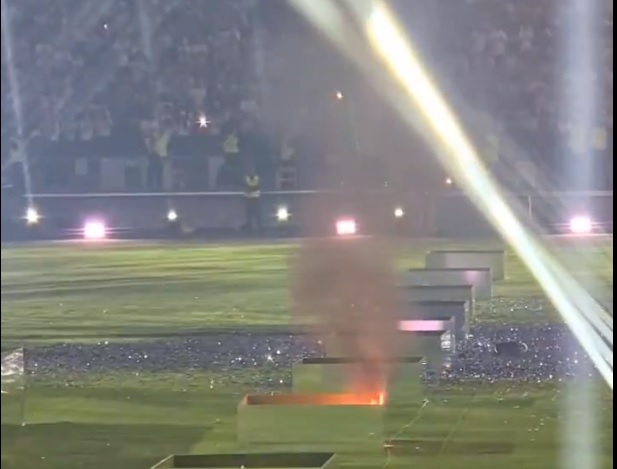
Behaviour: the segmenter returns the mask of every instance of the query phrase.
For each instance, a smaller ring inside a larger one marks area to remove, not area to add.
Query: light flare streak
[[[414,125],[420,120],[420,129],[431,132],[425,136],[444,166],[513,249],[531,272],[583,347],[610,388],[613,389],[612,362],[612,351],[593,329],[595,327],[603,333],[609,332],[606,314],[602,308],[551,255],[534,233],[527,229],[516,215],[515,208],[508,205],[502,191],[491,177],[473,145],[436,86],[385,4],[377,1],[353,1],[346,2],[364,26],[370,44],[400,86],[398,101],[392,104],[400,111],[405,121]],[[303,13],[344,52],[354,48],[346,43],[341,32],[350,30],[342,26],[343,14],[332,4],[320,11],[306,2],[292,0],[293,4]],[[609,335],[604,337],[612,346],[612,326]],[[357,62],[358,53],[352,52],[351,59]],[[386,98],[392,99],[393,93],[385,90]],[[407,96],[408,102],[404,103],[400,95]],[[419,113],[421,118],[411,117]]]

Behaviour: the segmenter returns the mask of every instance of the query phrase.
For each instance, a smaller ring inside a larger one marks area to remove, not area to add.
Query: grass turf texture
[[[244,467],[252,469],[326,469],[332,466],[337,455],[330,453],[299,453],[240,453],[225,455],[187,455],[171,456],[152,469],[191,468],[201,468],[222,469]]]
[[[64,381],[39,382],[30,388],[26,412],[29,425],[22,428],[2,425],[3,468],[22,469],[107,468],[146,469],[170,454],[199,453],[226,453],[244,450],[236,441],[236,408],[244,393],[252,391],[264,381],[262,372],[238,372],[233,376],[193,375],[83,377],[67,386]],[[386,432],[388,438],[402,442],[388,455],[363,446],[340,455],[336,466],[351,469],[378,469],[386,463],[395,468],[418,467],[436,469],[447,467],[466,469],[520,469],[542,469],[556,467],[559,459],[561,395],[553,386],[479,385],[435,390],[427,405],[397,407],[389,410]],[[600,438],[604,468],[612,468],[612,396],[599,389],[597,401],[601,407],[601,427]],[[252,448],[270,451],[306,450],[303,446],[266,445]],[[285,415],[277,415],[276,424],[293,426],[301,423],[285,421]]]
[[[84,341],[101,338],[144,338],[213,329],[269,328],[288,325],[287,268],[293,245],[257,246],[204,246],[110,245],[101,247],[60,245],[52,247],[2,249],[2,349],[26,342]],[[236,451],[236,407],[245,394],[257,392],[262,385],[283,379],[275,370],[255,370],[222,375],[150,375],[60,376],[31,382],[24,415],[29,424],[22,428],[2,419],[2,468],[19,469],[109,468],[130,469],[148,468],[171,453]],[[342,455],[338,464],[348,469],[395,467],[502,469],[540,469],[556,467],[559,456],[562,396],[554,386],[480,385],[435,391],[426,407],[401,406],[390,410],[386,435],[396,442],[389,456],[358,450]],[[520,308],[512,317],[511,305],[543,298],[538,288],[516,257],[508,254],[508,280],[496,286],[497,306],[479,303],[476,321],[521,323],[553,321],[557,319],[550,309]],[[591,255],[588,247],[558,249],[577,266],[576,273],[584,279],[592,274],[612,283],[612,242],[603,245],[600,254]],[[612,467],[612,395],[599,388],[602,425],[600,436],[604,468]],[[399,268],[422,267],[426,249],[448,246],[424,245],[398,251]],[[20,403],[2,398],[2,415],[16,415],[9,410]],[[275,452],[283,448],[267,447]]]
[[[1,257],[2,267],[2,342],[5,347],[10,342],[32,341],[77,340],[96,338],[164,336],[212,329],[265,328],[289,325],[288,272],[289,257],[294,251],[295,245],[227,246],[111,244],[104,247],[75,244],[49,247],[2,249]],[[507,259],[508,280],[497,284],[495,294],[509,304],[502,308],[479,302],[476,321],[522,323],[557,320],[550,307],[542,311],[522,308],[512,316],[511,304],[544,297],[530,275],[514,255],[508,254]],[[570,259],[578,276],[584,278],[592,274],[612,284],[612,241],[604,243],[598,253],[590,254],[590,248],[561,247],[562,254]],[[399,268],[423,267],[426,250],[437,247],[444,249],[450,246],[426,244],[395,249]]]

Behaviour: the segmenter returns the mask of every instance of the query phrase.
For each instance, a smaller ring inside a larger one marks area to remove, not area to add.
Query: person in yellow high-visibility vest
[[[148,160],[147,182],[149,189],[159,191],[164,189],[164,176],[166,168],[168,164],[169,150],[169,146],[171,139],[171,133],[167,131],[160,131],[150,136],[145,140],[149,151]]]
[[[246,228],[250,233],[260,232],[262,228],[261,217],[261,181],[259,175],[254,171],[249,171],[245,178],[245,189],[244,194],[246,210]]]

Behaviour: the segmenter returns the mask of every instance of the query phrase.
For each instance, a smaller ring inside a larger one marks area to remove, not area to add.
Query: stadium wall
[[[37,227],[37,235],[47,238],[65,238],[74,235],[87,219],[100,219],[119,236],[135,236],[146,237],[169,234],[169,213],[173,211],[178,216],[174,224],[182,227],[184,236],[217,234],[224,236],[241,233],[245,214],[242,193],[221,193],[111,194],[51,194],[34,196],[30,201],[22,197],[2,197],[2,240],[28,239],[24,216],[29,205],[33,204],[42,218]],[[262,212],[264,224],[272,236],[289,235],[327,234],[331,231],[337,218],[352,217],[357,220],[361,232],[369,234],[396,234],[422,237],[433,236],[448,238],[487,237],[493,234],[492,229],[468,199],[459,193],[446,194],[433,200],[424,200],[416,194],[397,194],[386,192],[375,192],[366,194],[319,191],[269,192],[263,195]],[[586,216],[593,220],[597,231],[612,232],[613,216],[613,192],[592,192],[588,193],[551,193],[516,196],[511,202],[519,207],[521,216],[553,232],[567,231],[571,217]],[[288,220],[276,219],[280,209],[284,209],[291,215]],[[397,217],[394,212],[398,209],[405,215]]]

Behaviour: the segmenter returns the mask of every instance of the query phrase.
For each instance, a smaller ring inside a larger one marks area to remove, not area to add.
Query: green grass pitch
[[[288,260],[295,245],[199,245],[115,244],[92,246],[78,244],[2,249],[2,350],[27,344],[112,340],[143,340],[217,328],[223,330],[272,329],[289,325]],[[267,383],[282,381],[281,391],[291,389],[288,372],[274,368],[215,374],[199,373],[54,376],[29,381],[25,410],[26,426],[15,425],[16,401],[2,395],[2,467],[17,469],[113,468],[124,469],[147,469],[170,454],[238,452],[236,414],[239,401]],[[562,453],[564,384],[480,384],[432,390],[425,402],[388,409],[386,437],[401,442],[388,454],[363,448],[341,454],[334,466],[347,469],[407,468],[440,469],[549,469],[558,466]],[[559,320],[550,307],[538,308],[545,300],[536,284],[514,255],[508,254],[508,279],[496,285],[496,301],[478,304],[475,322],[541,323]],[[585,282],[593,276],[612,285],[612,240],[603,244],[599,253],[591,253],[589,246],[556,247]],[[613,411],[612,395],[600,383],[596,386],[600,430],[598,434],[601,468],[612,468]],[[428,243],[396,247],[399,268],[422,267],[425,251],[443,246]],[[265,445],[264,450],[289,451],[288,446]],[[612,297],[601,299],[612,306]]]

